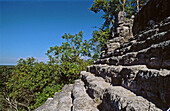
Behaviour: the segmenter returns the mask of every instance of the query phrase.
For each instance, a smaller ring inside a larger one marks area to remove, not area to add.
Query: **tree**
[[[137,4],[137,9],[139,13],[139,0],[136,0]]]
[[[71,63],[73,62],[77,62],[77,59],[79,59],[83,56],[87,56],[91,57],[90,48],[91,47],[87,40],[83,41],[83,33],[81,30],[78,34],[72,35],[70,33],[66,34],[66,33],[62,36],[63,40],[64,38],[66,42],[63,42],[61,46],[57,46],[57,45],[53,47],[50,47],[50,51],[49,49],[46,54],[49,58],[51,60],[53,60],[53,62],[58,63],[62,63],[66,61]]]
[[[90,10],[96,13],[100,12],[100,11],[104,12],[103,16],[101,17],[105,20],[104,24],[103,24],[101,29],[103,29],[111,27],[110,25],[112,25],[111,22],[114,22],[113,27],[115,27],[116,27],[117,23],[116,25],[117,18],[119,11],[120,11],[124,10],[123,11],[127,12],[127,18],[129,18],[137,12],[137,5],[139,9],[141,7],[149,0],[140,0],[140,3],[139,0],[135,1],[137,0],[123,0],[123,2],[122,4],[121,0],[94,0],[94,2],[90,8]],[[123,8],[121,5],[123,4]]]
[[[126,0],[123,0],[123,4],[121,1],[122,0],[119,0],[120,4],[124,5],[123,6],[123,12],[124,10]]]
[[[73,83],[75,79],[79,78],[79,75],[80,71],[85,70],[85,69],[87,65],[93,63],[82,59],[83,56],[87,57],[91,57],[92,56],[90,48],[92,47],[90,43],[86,40],[83,41],[83,32],[81,31],[77,34],[73,35],[69,34],[71,33],[65,34],[61,37],[67,41],[61,44],[63,45],[59,46],[50,47],[50,50],[47,51],[46,56],[47,54],[50,60],[49,63],[54,65],[55,64],[60,64],[60,76],[61,80],[60,81],[65,84],[72,83]]]
[[[11,76],[12,70],[13,70],[13,66],[0,66],[0,79],[1,77],[0,86],[0,110],[4,111],[8,109],[9,110],[13,109],[11,108],[16,106],[14,106],[13,107],[11,102],[10,104],[9,97],[10,89],[7,88],[7,84],[8,80]]]
[[[97,60],[99,58],[99,54],[100,54],[103,49],[104,51],[105,44],[109,38],[110,36],[110,29],[108,28],[105,30],[101,30],[101,28],[98,32],[98,30],[93,31],[93,36],[89,41],[89,42],[91,45],[91,50],[93,51],[94,55],[93,56],[93,60]]]
[[[60,91],[61,87],[62,87],[57,80],[58,79],[58,75],[59,73],[58,68],[60,69],[58,65],[53,66],[46,64],[42,62],[39,63],[35,61],[36,60],[32,57],[33,58],[28,58],[27,60],[21,59],[19,60],[12,73],[10,78],[8,78],[8,82],[6,84],[9,91],[7,97],[8,97],[6,102],[9,106],[12,109],[16,111],[21,110],[27,110],[29,111],[34,109],[42,104],[48,97],[52,97],[53,96],[55,92]]]
[[[100,29],[98,30],[100,31],[95,30],[93,33],[93,37],[94,38],[90,39],[90,42],[93,46],[96,45],[98,46],[95,48],[93,47],[94,52],[96,52],[96,57],[99,57],[99,52],[101,52],[105,47],[105,45],[104,45],[107,41],[108,39],[112,37],[113,32],[115,32],[115,28],[116,28],[118,24],[117,25],[118,15],[119,11],[125,11],[127,14],[127,19],[131,17],[131,15],[133,15],[137,12],[137,8],[139,11],[139,8],[143,6],[148,0],[141,0],[139,4],[139,0],[123,0],[123,4],[121,1],[122,0],[94,0],[94,2],[90,8],[90,10],[96,13],[101,12],[103,12],[102,18],[105,20]]]
[[[84,56],[90,57],[92,56],[90,52],[91,44],[86,40],[83,41],[83,33],[81,30],[79,33],[74,35],[69,34],[65,34],[61,37],[67,42],[63,42],[61,46],[58,46],[50,47],[50,51],[49,49],[46,54],[48,55],[49,59],[48,64],[47,64],[43,62],[36,62],[36,60],[32,57],[25,60],[24,59],[20,59],[17,64],[14,68],[13,70],[9,71],[6,69],[3,70],[1,75],[2,79],[2,91],[0,92],[0,96],[4,99],[0,99],[1,103],[0,105],[3,107],[2,110],[7,108],[11,110],[18,111],[22,110],[23,111],[27,110],[28,111],[32,110],[43,104],[46,100],[48,98],[53,96],[55,92],[59,92],[64,85],[67,84],[73,83],[75,79],[78,79],[80,71],[85,70],[88,65],[92,64],[92,60],[85,60],[81,58]]]

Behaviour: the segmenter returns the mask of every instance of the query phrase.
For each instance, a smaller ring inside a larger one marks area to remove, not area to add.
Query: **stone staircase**
[[[109,65],[111,66],[105,65],[91,65],[93,66],[88,66],[88,71],[89,71],[96,74],[96,76],[102,77],[104,80],[114,86],[122,86],[127,89],[135,93],[136,94],[141,96],[150,101],[151,101],[159,107],[161,108],[165,108],[170,106],[170,82],[170,72],[169,70],[165,70],[149,69],[144,65],[123,66],[117,66]]]
[[[82,71],[80,75],[81,79],[76,80],[74,84],[70,84],[63,87],[61,92],[56,92],[53,98],[48,98],[46,102],[42,106],[38,107],[35,111],[162,111],[162,110],[166,111],[170,106],[170,16],[166,8],[163,13],[161,9],[158,13],[157,11],[158,15],[161,13],[165,14],[159,20],[159,16],[147,16],[143,18],[139,19],[141,16],[145,15],[145,13],[149,14],[148,9],[157,10],[156,7],[164,4],[164,7],[167,8],[166,5],[170,4],[170,1],[166,0],[150,0],[146,6],[136,15],[135,19],[126,20],[124,17],[125,13],[124,12],[120,12],[118,23],[117,31],[113,37],[106,44],[106,48],[101,54],[100,58],[92,65],[87,67],[87,71]],[[152,20],[156,20],[151,24],[147,24],[146,21]],[[134,34],[132,36],[131,29],[134,25],[133,30]],[[143,24],[142,19],[144,19],[144,26],[138,26]],[[131,21],[135,21],[133,25],[131,23]]]
[[[159,69],[163,68],[168,69],[170,69],[170,56],[166,56],[170,54],[170,17],[169,17],[162,21],[152,29],[147,30],[135,35],[134,38],[129,39],[129,41],[127,42],[122,44],[113,51],[112,52],[108,52],[108,50],[102,53],[101,58],[94,63],[99,64],[119,65],[138,65],[138,64],[142,65],[146,65],[147,67]],[[112,39],[111,42],[115,41],[115,38]]]
[[[137,96],[136,94],[129,90],[121,86],[114,86],[107,82],[102,77],[98,77],[91,73],[90,72],[82,71],[81,74],[82,79],[76,80],[74,84],[65,85],[62,90],[61,92],[57,92],[54,96],[54,98],[49,98],[43,105],[36,109],[36,111],[116,111],[123,110],[132,111],[130,110],[139,111],[161,111],[161,109],[157,108],[154,104],[141,96]]]

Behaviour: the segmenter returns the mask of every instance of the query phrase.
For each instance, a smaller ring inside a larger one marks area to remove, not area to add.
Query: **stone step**
[[[167,21],[165,21],[163,24],[161,23],[160,27],[158,32],[162,32],[166,30],[169,30],[170,29],[170,19],[168,20],[168,19],[166,19]],[[170,18],[170,17],[169,17]]]
[[[92,73],[103,78],[106,82],[110,83],[113,85],[117,85],[122,86],[134,92],[139,95],[141,95],[155,102],[159,107],[163,107],[167,108],[170,104],[170,70],[161,70],[163,71],[153,69],[149,69],[144,65],[126,66],[117,66],[99,65],[93,65],[87,67],[87,71]]]
[[[114,86],[110,85],[110,83],[105,82],[105,80],[104,79],[100,77],[96,77],[95,75],[85,71],[82,71],[81,73],[82,79],[85,84],[88,94],[92,97],[97,101],[101,101],[103,102],[99,104],[98,107],[100,111],[117,111],[124,110],[131,111],[129,110],[140,111],[160,111],[162,110],[158,108],[151,102],[150,102],[142,97],[140,96],[138,96],[129,90],[126,89],[121,86]]]
[[[125,48],[115,50],[114,53],[111,54],[114,56],[119,56],[125,54],[129,52],[136,52],[140,50],[145,49],[149,47],[154,44],[157,44],[164,41],[170,40],[170,31],[166,32],[164,32],[157,34],[156,34],[152,36],[147,38],[146,40],[137,42],[131,45],[132,46],[124,47]]]
[[[110,48],[110,47],[107,46],[107,50],[108,48],[109,50],[105,51],[102,51],[101,55],[100,56],[101,59],[105,58],[110,57],[113,55],[114,55],[114,51],[116,50],[120,50],[128,47],[132,45],[133,44],[135,44],[133,43],[137,41],[129,41],[131,42],[127,42],[121,45],[118,46],[120,47],[114,48],[113,48],[109,49]],[[117,41],[116,43],[118,43]],[[110,51],[111,50],[113,51]]]
[[[51,111],[49,110],[53,111],[53,109],[48,107],[50,106],[48,105],[51,105],[52,107],[52,104],[53,98],[48,98],[44,104],[36,109],[35,111]],[[54,104],[53,103],[54,106],[58,103]]]
[[[142,41],[148,38],[149,37],[150,37],[158,33],[159,29],[157,28],[153,29],[150,29],[141,33],[142,34],[135,35],[134,39],[138,41]]]
[[[132,41],[123,45],[120,47],[116,49],[111,52],[107,52],[104,56],[102,54],[101,58],[107,58],[113,56],[120,56],[127,53],[132,52],[136,52],[140,50],[145,49],[151,46],[152,45],[157,44],[161,42],[170,40],[170,31],[166,31],[168,32],[162,32],[154,35],[150,37],[146,37],[148,38],[142,41]]]
[[[152,29],[147,29],[142,31],[138,34],[134,36],[134,39],[138,41],[142,41],[146,39],[148,38],[146,37],[151,37],[152,35],[156,35],[155,34],[164,32],[169,31],[170,23],[170,16],[168,17],[162,21],[158,24],[156,26],[156,23]]]
[[[84,82],[81,81],[81,79],[75,80],[75,83],[73,84],[66,85],[63,87],[61,92],[56,92],[54,96],[54,98],[48,98],[46,102],[41,106],[36,109],[35,111],[100,111],[97,109],[97,105],[98,103],[91,98],[89,96],[86,91],[85,87],[84,86]]]
[[[122,85],[122,77],[120,73],[124,68],[127,68],[135,72],[140,70],[141,69],[147,69],[146,65],[140,65],[128,66],[124,66],[118,65],[120,66],[108,65],[90,65],[92,66],[87,66],[87,72],[90,72],[96,75],[97,76],[99,76],[105,79],[105,81],[110,83],[114,85]]]
[[[106,52],[103,56],[102,54],[100,58],[104,58],[109,57],[113,55],[115,55],[119,52],[117,52],[118,51],[121,50],[126,50],[126,48],[130,46],[136,42],[138,39],[138,41],[142,41],[146,39],[146,38],[151,36],[157,33],[158,31],[158,29],[151,29],[135,36],[131,41],[127,42],[125,42],[125,43],[121,41],[125,40],[124,39],[123,37],[116,37],[110,40],[106,43],[107,49],[107,54]],[[115,47],[115,46],[111,45],[116,43],[118,44],[119,43],[119,45],[117,45],[116,44],[117,50],[117,51],[116,50],[114,53]],[[120,43],[118,42],[120,42],[124,43],[122,44],[120,46]],[[113,52],[110,52],[111,51]]]
[[[73,84],[68,84],[70,85],[66,85],[63,87],[61,92],[56,92],[54,96],[54,98],[48,98],[46,102],[41,106],[36,109],[35,111],[71,111],[72,106],[72,102],[71,93],[73,89]]]
[[[127,53],[125,55],[114,57],[114,56],[109,58],[99,59],[94,63],[96,64],[102,64],[119,65],[147,65],[147,67],[152,68],[160,69],[161,68],[170,69],[170,56],[167,56],[170,54],[169,49],[170,51],[170,39],[169,41],[165,41],[158,44],[155,44],[151,46],[148,48],[141,50],[137,52],[133,52]]]
[[[71,94],[72,96],[73,84],[68,84],[70,85],[65,85],[62,89],[62,90],[58,95],[58,102],[57,107],[55,111],[71,111],[72,105],[73,105],[72,102],[72,98]]]
[[[121,41],[124,39],[121,37],[117,37],[110,40],[106,43],[106,49],[100,56],[101,59],[113,56],[119,56],[128,52],[137,51],[148,47],[152,45],[163,41],[170,40],[170,32],[169,28],[170,26],[170,22],[169,18],[170,18],[169,16],[168,18],[164,20],[157,25],[155,25],[153,29],[149,29],[141,32],[141,33],[134,36],[133,38],[129,39],[129,42],[126,42],[122,44],[120,44],[120,40]]]
[[[86,91],[85,87],[84,86],[84,82],[83,82],[79,79],[80,80],[76,80],[74,84],[73,93],[73,107],[72,111],[99,111],[96,106],[97,106],[95,102],[92,98],[90,98]]]

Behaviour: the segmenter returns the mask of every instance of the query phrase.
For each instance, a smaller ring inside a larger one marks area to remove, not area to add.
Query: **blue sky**
[[[93,0],[0,0],[0,65],[12,65],[16,64],[20,57],[21,58],[34,57],[40,61],[46,61],[47,59],[46,52],[51,46],[60,45],[63,41],[61,37],[65,33],[69,33],[73,34],[78,33],[81,29],[84,33],[84,39],[88,40],[92,37],[92,33],[94,29],[94,26],[100,27],[103,22],[103,20],[100,13],[96,14],[89,10],[88,10],[93,2]]]

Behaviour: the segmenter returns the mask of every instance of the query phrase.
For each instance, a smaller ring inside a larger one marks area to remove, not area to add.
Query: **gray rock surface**
[[[152,103],[140,96],[136,96],[134,93],[129,90],[126,89],[121,86],[113,86],[108,83],[107,83],[100,77],[96,77],[92,74],[84,71],[82,73],[81,71],[82,79],[87,85],[87,90],[92,97],[93,95],[93,98],[97,98],[103,101],[102,102],[98,107],[99,107],[99,110],[108,111],[114,111],[125,110],[129,111],[133,110],[138,111],[160,111],[160,109],[158,108]]]
[[[141,30],[142,31],[146,29],[146,27],[150,28],[154,27],[153,25],[149,23],[151,20],[155,23],[154,24],[158,23],[162,20],[168,17],[169,15],[170,17],[169,8],[170,4],[169,0],[150,0],[147,4],[147,5],[143,7],[135,17],[134,22],[133,32],[134,34],[138,34]]]
[[[155,103],[156,104],[161,107],[166,107],[170,105],[170,95],[170,71],[168,70],[163,70],[149,69],[144,65],[125,66],[117,66],[99,65],[93,65],[87,67],[87,71],[88,71],[95,74],[97,76],[98,76],[102,77],[105,81],[114,85],[124,86],[125,88],[129,89],[139,95],[141,95],[150,100],[154,101]]]
[[[93,99],[89,97],[89,96],[86,92],[86,90],[84,86],[84,82],[83,82],[80,80],[76,80],[74,84],[73,95],[74,99],[73,102],[73,111],[98,111],[97,107],[95,106],[97,105],[93,100]]]

